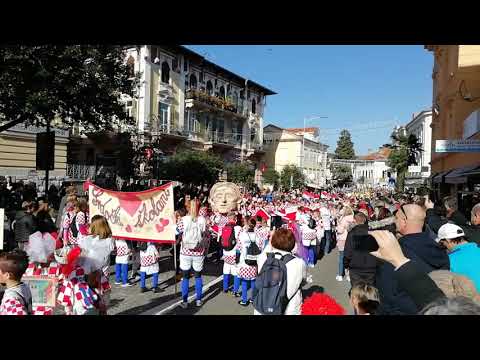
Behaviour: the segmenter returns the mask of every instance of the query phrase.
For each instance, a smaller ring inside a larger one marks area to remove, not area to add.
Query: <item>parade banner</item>
[[[90,182],[88,183],[89,193],[89,207],[90,221],[94,215],[101,215],[106,218],[111,228],[114,238],[127,240],[142,241],[150,241],[160,243],[175,243],[175,224],[173,190],[174,183],[171,182],[162,186],[145,191],[137,192],[120,192],[103,189]]]

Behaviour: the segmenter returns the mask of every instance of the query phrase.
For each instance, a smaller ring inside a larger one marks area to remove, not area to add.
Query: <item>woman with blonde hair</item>
[[[193,270],[195,278],[196,306],[199,307],[202,305],[202,290],[203,284],[201,274],[203,268],[205,249],[204,235],[206,228],[206,220],[204,216],[199,216],[199,202],[196,198],[191,200],[187,200],[186,205],[187,215],[181,218],[183,230],[180,253],[180,268],[183,274],[182,283],[182,308],[188,308],[188,295],[190,271]]]
[[[337,233],[337,246],[339,253],[339,258],[338,273],[336,277],[336,281],[342,281],[345,274],[344,263],[343,264],[344,252],[345,244],[350,226],[355,223],[353,211],[350,206],[344,206],[344,207],[341,213],[341,217],[339,221],[339,224],[336,229]]]

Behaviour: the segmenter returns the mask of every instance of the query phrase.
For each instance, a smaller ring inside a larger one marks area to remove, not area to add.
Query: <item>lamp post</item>
[[[305,158],[305,135],[307,122],[318,119],[325,119],[329,117],[327,116],[312,116],[310,117],[304,117],[304,130],[302,138],[302,157],[301,166],[302,172],[304,172]]]

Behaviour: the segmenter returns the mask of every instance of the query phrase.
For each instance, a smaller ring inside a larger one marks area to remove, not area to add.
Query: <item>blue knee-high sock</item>
[[[152,286],[153,288],[157,288],[158,287],[159,273],[154,273],[153,276],[152,282]]]
[[[182,280],[182,298],[184,302],[187,302],[189,286],[189,281],[188,277],[184,277]]]
[[[230,274],[223,274],[223,290],[225,293],[228,289],[229,285]]]
[[[202,279],[201,277],[197,277],[196,279],[195,277],[195,284],[196,296],[196,300],[201,300],[202,298],[202,292],[203,284]]]
[[[237,293],[239,292],[240,284],[240,278],[238,276],[234,276],[234,280],[233,291]]]
[[[140,272],[141,277],[140,282],[140,288],[146,288],[146,272]]]
[[[255,287],[255,279],[253,279],[253,281],[252,279],[250,283],[251,287],[251,294],[250,299],[253,300],[253,296]]]
[[[244,279],[242,279],[242,300],[245,304],[246,303],[248,299],[247,300],[248,290],[248,285],[249,281]]]
[[[115,264],[115,279],[117,283],[121,282],[121,264],[117,264],[119,263]]]

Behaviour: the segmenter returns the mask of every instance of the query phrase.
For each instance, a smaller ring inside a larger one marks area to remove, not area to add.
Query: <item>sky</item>
[[[394,126],[405,124],[412,119],[412,114],[431,107],[432,99],[432,80],[433,56],[420,45],[243,45],[188,45],[188,47],[215,63],[275,91],[278,95],[268,96],[264,117],[264,125],[273,124],[283,127],[303,127],[304,117],[326,116],[326,119],[310,120],[306,125],[319,127],[321,141],[330,146],[329,151],[334,152],[340,130],[345,128],[350,130],[357,156],[366,154],[369,149],[376,150],[382,145],[390,141],[389,136]]]

